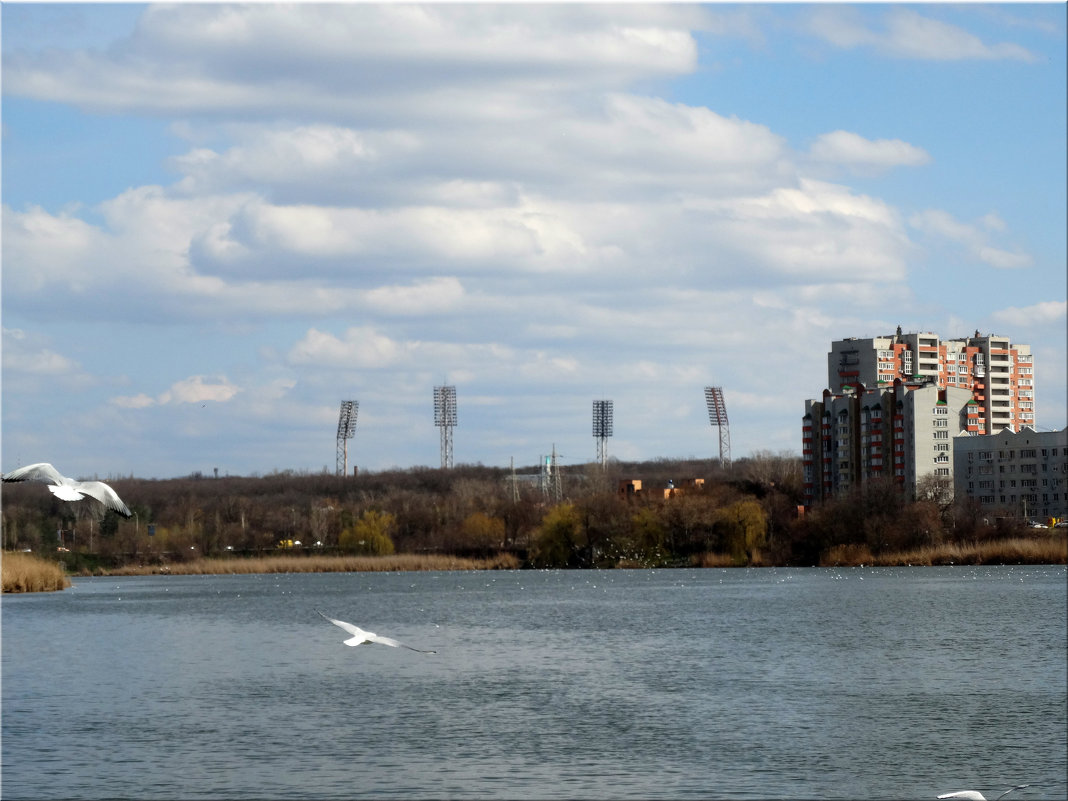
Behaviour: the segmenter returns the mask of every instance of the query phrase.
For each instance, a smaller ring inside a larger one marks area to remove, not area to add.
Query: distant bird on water
[[[344,640],[345,645],[354,647],[366,643],[375,643],[395,647],[400,647],[422,653],[433,654],[437,651],[426,651],[409,646],[391,638],[385,637],[363,630],[356,626],[347,622],[330,618],[320,611],[316,610],[323,618],[352,635],[350,639]]]
[[[938,799],[963,799],[966,801],[988,801],[983,794],[977,791],[971,790],[963,790],[948,793],[937,796]],[[999,801],[1006,795],[1016,790],[1032,786],[1029,784],[1024,784],[1011,787],[993,800]]]
[[[3,475],[2,482],[37,481],[46,483],[54,496],[65,501],[78,501],[87,496],[95,499],[108,508],[127,518],[131,517],[132,513],[112,488],[104,482],[96,481],[79,481],[63,476],[50,463],[36,463],[12,471]]]

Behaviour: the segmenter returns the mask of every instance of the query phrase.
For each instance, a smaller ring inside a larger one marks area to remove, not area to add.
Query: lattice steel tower
[[[354,437],[358,412],[358,401],[352,400],[341,401],[337,434],[337,459],[336,472],[338,476],[347,476],[347,441]]]
[[[721,387],[705,387],[705,394],[710,424],[719,429],[719,456],[721,464],[725,469],[729,469],[731,464],[729,427],[726,407]]]
[[[603,469],[607,466],[607,438],[613,436],[613,402],[609,400],[594,400],[592,411],[592,427],[593,435],[597,440],[597,458]]]
[[[557,503],[562,500],[562,485],[558,457],[554,443],[551,456],[543,457],[540,481],[542,490],[546,497]]]
[[[457,413],[456,390],[455,386],[435,386],[434,391],[434,417],[435,425],[441,429],[441,468],[449,468],[453,467],[453,441],[452,430],[457,424]]]

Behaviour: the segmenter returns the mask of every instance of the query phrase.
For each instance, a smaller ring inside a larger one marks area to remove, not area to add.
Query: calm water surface
[[[1042,782],[1009,798],[1065,798],[1068,763],[1065,567],[957,567],[951,568],[392,573],[78,579],[63,593],[4,596],[2,604],[2,798],[278,798],[928,798],[955,789],[979,789],[992,798],[1013,783]],[[344,633],[316,616],[315,609],[438,654],[428,655],[374,645],[343,647]]]

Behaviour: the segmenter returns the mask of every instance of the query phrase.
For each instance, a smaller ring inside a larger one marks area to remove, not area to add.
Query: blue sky
[[[198,471],[240,475],[334,469],[337,410],[342,398],[361,402],[350,462],[369,470],[439,464],[439,438],[432,419],[432,389],[443,381],[457,386],[456,463],[534,464],[555,446],[566,465],[593,461],[592,400],[613,400],[615,424],[608,455],[625,459],[716,456],[719,444],[704,407],[704,385],[724,387],[735,458],[760,451],[798,452],[803,401],[823,391],[830,341],[905,331],[1006,334],[1035,351],[1039,429],[1066,425],[1066,16],[1063,4],[741,5],[180,4],[171,6],[7,3],[3,4],[2,468],[44,460],[70,475],[172,477]]]

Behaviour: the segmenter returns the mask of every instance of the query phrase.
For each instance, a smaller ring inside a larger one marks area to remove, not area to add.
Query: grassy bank
[[[62,567],[56,562],[47,560],[29,553],[15,552],[5,552],[0,559],[2,566],[2,592],[7,593],[55,591],[68,588],[71,584]]]
[[[165,565],[130,565],[110,569],[98,568],[92,575],[124,576],[158,574],[181,575],[264,574],[275,573],[370,572],[519,569],[520,561],[510,553],[483,559],[476,559],[439,555],[398,554],[388,556],[279,556],[248,558],[206,558]],[[80,575],[90,575],[87,570]]]

